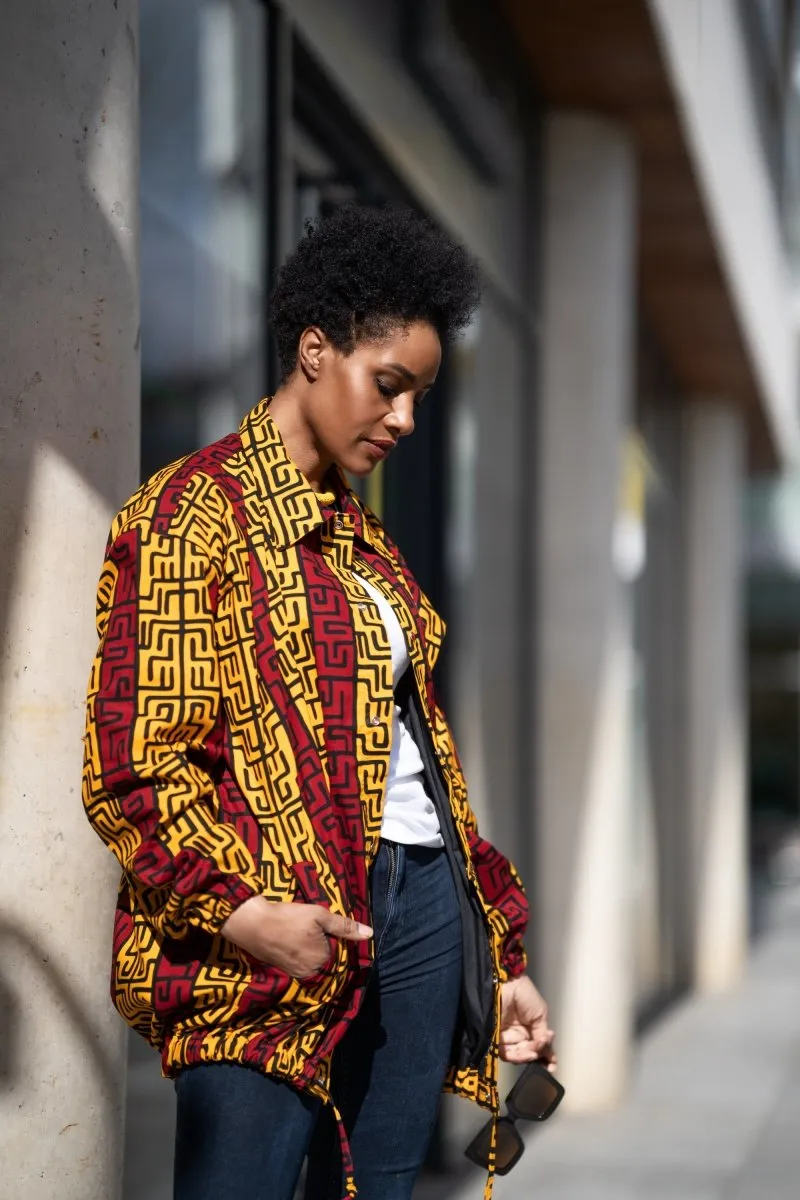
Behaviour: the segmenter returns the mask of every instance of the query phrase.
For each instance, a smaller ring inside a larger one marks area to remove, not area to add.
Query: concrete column
[[[537,751],[533,905],[538,953],[536,975],[551,1006],[570,1106],[584,1112],[613,1104],[622,1095],[627,1075],[631,1025],[630,937],[625,915],[630,848],[628,809],[629,688],[631,645],[629,599],[612,563],[612,541],[620,488],[622,440],[630,414],[635,300],[635,169],[627,135],[614,123],[584,115],[554,115],[546,122],[542,359],[539,433],[538,645],[536,667]]]
[[[125,1032],[108,999],[111,926],[118,871],[86,822],[79,799],[85,687],[96,639],[93,624],[94,592],[111,513],[137,484],[139,432],[137,213],[137,28],[135,0],[103,3],[29,0],[2,6],[0,17],[0,296],[3,393],[0,415],[0,871],[0,1195],[38,1200],[114,1200],[120,1189]]]
[[[745,782],[746,734],[743,654],[741,515],[744,462],[742,416],[732,405],[721,402],[697,402],[686,407],[683,423],[684,531],[685,761],[684,803],[687,873],[678,957],[682,976],[701,990],[723,989],[736,980],[744,960],[747,935],[747,807]]]
[[[651,783],[654,805],[656,852],[655,881],[658,914],[656,943],[650,951],[655,954],[658,979],[649,1003],[656,1004],[681,984],[677,974],[676,947],[686,885],[685,842],[683,827],[685,681],[683,667],[686,642],[683,619],[684,569],[682,451],[683,427],[680,397],[663,382],[654,381],[649,387],[650,402],[645,409],[644,433],[658,473],[655,494],[647,515],[647,567],[641,582],[643,622],[643,673]]]

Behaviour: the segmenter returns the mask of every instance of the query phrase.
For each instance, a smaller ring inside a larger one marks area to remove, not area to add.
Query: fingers
[[[536,1022],[532,1027],[517,1023],[513,1023],[501,1031],[500,1040],[500,1055],[506,1062],[523,1063],[538,1059],[545,1065],[555,1064],[555,1055],[553,1047],[554,1032],[546,1027],[541,1030]]]
[[[316,916],[317,922],[327,935],[346,940],[359,941],[367,940],[373,936],[372,928],[340,914],[333,913],[326,909],[321,907]]]
[[[501,1041],[499,1049],[500,1057],[505,1061],[514,1064],[525,1064],[538,1058],[533,1042],[529,1041],[510,1043],[506,1043]]]
[[[537,1052],[543,1055],[548,1053],[552,1053],[552,1047],[555,1035],[553,1031],[548,1028],[541,1032],[533,1031],[533,1039],[537,1047]]]
[[[531,1032],[525,1027],[519,1024],[515,1024],[501,1031],[501,1040],[505,1045],[517,1044],[525,1042],[534,1042],[534,1038]]]
[[[524,1064],[535,1060],[539,1061],[550,1070],[555,1071],[557,1064],[556,1056],[551,1044],[539,1049],[534,1041],[528,1039],[519,1041],[509,1041],[501,1040],[499,1048],[500,1057],[505,1061],[514,1064]]]
[[[553,1043],[553,1039],[554,1035],[551,1033],[548,1041],[541,1046],[538,1051],[538,1057],[543,1064],[549,1067],[550,1070],[555,1070],[557,1065],[557,1058]]]
[[[531,1041],[536,1047],[537,1051],[551,1045],[555,1036],[554,1032],[548,1028],[540,1029],[536,1025],[530,1026],[519,1022],[515,1022],[508,1025],[501,1030],[501,1038],[509,1043],[527,1041]]]
[[[529,1030],[524,1026],[517,1024],[502,1031],[500,1035],[499,1044],[501,1058],[508,1062],[515,1063],[526,1063],[539,1057],[537,1041]]]

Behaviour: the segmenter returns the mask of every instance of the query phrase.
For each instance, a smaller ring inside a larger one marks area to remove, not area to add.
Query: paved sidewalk
[[[769,930],[754,949],[744,981],[734,992],[718,997],[692,998],[668,1014],[644,1040],[639,1050],[635,1085],[625,1106],[611,1114],[589,1118],[560,1116],[529,1138],[525,1156],[510,1175],[496,1182],[495,1200],[736,1200],[797,1200],[800,1195],[800,888],[775,893],[770,905]],[[482,1179],[453,1191],[439,1190],[455,1200],[482,1200]]]
[[[691,998],[670,1012],[644,1040],[639,1049],[635,1083],[628,1101],[616,1112],[588,1119],[561,1115],[529,1137],[525,1156],[509,1176],[496,1182],[495,1200],[775,1200],[797,1200],[800,1196],[800,887],[774,893],[767,931],[754,949],[745,978],[737,990],[719,997]],[[171,1200],[171,1150],[174,1109],[172,1087],[158,1080],[157,1063],[143,1043],[132,1050],[125,1200]],[[483,1173],[467,1167],[470,1173],[462,1183],[428,1178],[416,1191],[419,1200],[482,1200]]]

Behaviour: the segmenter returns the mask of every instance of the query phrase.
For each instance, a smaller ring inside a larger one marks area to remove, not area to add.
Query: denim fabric
[[[451,1048],[461,989],[461,934],[459,908],[451,872],[444,850],[382,843],[370,878],[377,958],[361,1011],[333,1055],[332,1089],[350,1137],[359,1200],[409,1200],[431,1137]],[[329,1107],[257,1072],[237,1065],[209,1063],[182,1072],[177,1081],[178,1107],[174,1200],[292,1200],[305,1156],[309,1157],[304,1200],[340,1200],[343,1190],[338,1138]]]
[[[253,1069],[228,1063],[208,1063],[182,1071],[177,1078],[177,1121],[174,1178],[174,1200],[291,1200],[319,1111],[321,1102]]]

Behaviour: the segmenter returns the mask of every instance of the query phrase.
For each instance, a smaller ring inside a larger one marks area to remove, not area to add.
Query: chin
[[[370,463],[366,465],[362,464],[350,466],[345,466],[343,469],[349,474],[358,478],[364,478],[372,474],[378,464],[374,463]]]
[[[378,463],[371,458],[364,455],[353,455],[350,459],[340,459],[337,464],[341,470],[352,476],[359,478],[364,478],[373,473]]]

